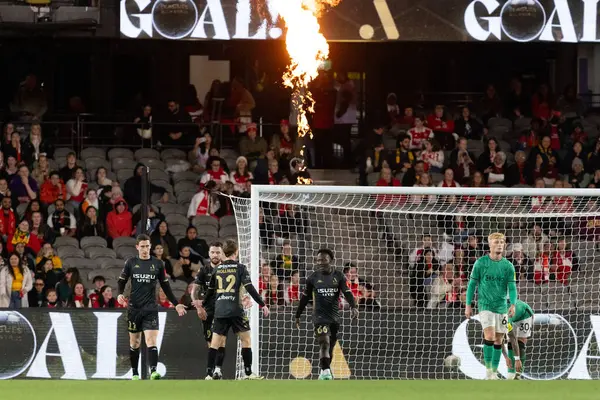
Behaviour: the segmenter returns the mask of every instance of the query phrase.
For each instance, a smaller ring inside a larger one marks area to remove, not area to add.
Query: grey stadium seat
[[[138,255],[138,253],[135,247],[124,246],[120,246],[117,250],[116,248],[116,254],[119,259],[123,259],[126,260],[132,257],[134,257]]]
[[[131,237],[120,237],[114,239],[112,245],[113,249],[117,249],[123,246],[135,247],[136,243],[136,239]]]
[[[159,204],[160,211],[163,215],[174,214],[180,214],[184,216],[185,216],[187,212],[187,208],[186,208],[179,204],[163,203],[165,204]]]
[[[196,173],[192,171],[182,171],[184,172],[179,172],[174,174],[173,177],[173,181],[175,185],[176,183],[184,181],[188,181],[196,183],[198,182],[200,178],[200,174]]]
[[[140,161],[145,158],[161,159],[160,158],[160,153],[156,150],[147,148],[143,148],[135,151],[134,155],[135,159]]]
[[[150,169],[149,177],[152,182],[156,180],[163,180],[169,182],[170,178],[168,174],[164,171],[159,169],[154,169]]]
[[[167,159],[176,159],[187,160],[187,155],[184,151],[177,149],[166,149],[161,152],[160,157],[163,161]]]
[[[82,150],[80,156],[81,158],[86,160],[86,163],[89,158],[97,158],[106,159],[106,150],[104,149],[99,148],[95,147],[90,147]]]
[[[107,240],[102,237],[96,236],[93,236],[89,237],[85,237],[81,239],[80,243],[80,247],[85,251],[87,248],[92,247],[107,247]]]
[[[174,189],[175,193],[188,192],[192,192],[196,193],[197,192],[199,188],[199,184],[189,181],[180,181],[174,185]]]
[[[178,204],[182,204],[188,202],[190,202],[196,193],[197,192],[188,191],[183,192],[177,193],[177,202]]]
[[[182,225],[187,226],[189,225],[189,221],[184,215],[178,214],[166,214],[165,217],[166,220],[169,225]]]
[[[128,158],[133,160],[134,159],[134,155],[132,151],[128,149],[122,148],[115,148],[108,151],[108,159],[111,160],[115,158]]]
[[[210,216],[205,215],[201,215],[199,216],[195,216],[192,221],[192,224],[197,227],[206,225],[211,226],[218,228],[219,224],[218,220]]]
[[[187,229],[188,225],[174,224],[173,225],[169,225],[169,230],[173,236],[182,236],[186,234]]]
[[[101,257],[114,258],[116,258],[116,254],[114,250],[109,248],[103,247],[90,246],[85,249],[84,252],[87,258],[94,259]]]
[[[151,169],[154,169],[165,170],[166,167],[164,162],[160,161],[159,159],[153,158],[144,158],[138,161]]]
[[[107,278],[104,274],[104,270],[98,269],[94,269],[87,272],[87,280],[91,282],[95,276],[102,276],[106,279]]]
[[[138,163],[132,159],[119,157],[120,158],[115,158],[111,160],[112,170],[117,172],[118,174],[118,171],[126,169],[133,173],[133,170]]]
[[[17,206],[16,211],[19,217],[22,217],[24,214],[27,208],[29,203],[22,203]]]
[[[78,248],[79,248],[79,242],[76,238],[65,236],[60,236],[55,239],[54,246],[56,248],[64,246],[72,246]],[[51,213],[50,211],[47,212]]]
[[[106,160],[102,158],[95,157],[91,157],[86,159],[86,165],[87,169],[92,170],[97,170],[98,168],[103,167],[107,169],[108,171],[111,168],[110,163]],[[95,179],[95,174],[94,176],[94,181]]]
[[[118,170],[116,174],[117,180],[122,185],[124,185],[125,181],[133,176],[133,168],[131,169],[124,169]]]
[[[72,153],[70,152],[76,153],[71,148],[67,148],[61,147],[62,148],[57,148],[54,152],[54,158],[55,160],[61,158],[66,158],[67,154]]]
[[[194,225],[196,228],[198,232],[198,236],[205,237],[219,237],[219,231],[217,227],[218,226],[206,225]]]
[[[63,269],[67,269],[72,267],[77,268],[89,269],[98,268],[98,265],[96,261],[85,258],[66,258],[61,261],[63,261]]]
[[[234,225],[235,227],[236,223],[237,225],[235,217],[231,215],[227,215],[229,216],[224,216],[220,219],[219,224],[220,222],[220,227],[222,228],[226,226]]]
[[[84,251],[76,247],[72,246],[61,246],[56,249],[56,252],[58,256],[62,259],[69,258],[85,258]]]
[[[220,228],[219,233],[219,237],[237,236],[237,227],[233,225],[228,225],[230,226],[225,226]]]

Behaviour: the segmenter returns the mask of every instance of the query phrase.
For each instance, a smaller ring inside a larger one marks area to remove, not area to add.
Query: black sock
[[[132,375],[139,375],[139,373],[138,369],[139,363],[140,349],[138,348],[134,348],[130,347],[129,356],[130,354],[130,361],[132,369]]]
[[[225,355],[225,347],[219,347],[217,351],[216,362],[216,366],[220,368],[222,367],[224,361]]]
[[[158,361],[158,350],[156,346],[150,346],[152,347],[148,347],[148,358],[151,372],[155,372],[157,367]]]
[[[209,348],[208,353],[207,372],[207,376],[212,376],[214,371],[215,366],[215,362],[217,354],[217,349]]]
[[[242,348],[241,353],[243,359],[244,365],[244,370],[246,375],[248,376],[252,374],[252,349],[250,348]]]
[[[320,366],[321,370],[325,370],[330,369],[331,358],[327,357],[322,357],[320,360]]]

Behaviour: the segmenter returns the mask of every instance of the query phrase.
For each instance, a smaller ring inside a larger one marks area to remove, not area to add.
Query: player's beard
[[[329,264],[327,265],[320,265],[319,267],[321,271],[322,272],[328,274],[332,273],[333,271],[333,267]]]
[[[221,264],[221,259],[219,258],[213,258],[210,260],[213,266],[217,266]]]

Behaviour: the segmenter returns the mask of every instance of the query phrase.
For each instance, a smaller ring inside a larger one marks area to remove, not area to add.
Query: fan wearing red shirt
[[[415,117],[414,123],[415,127],[408,130],[407,134],[411,139],[411,150],[421,150],[423,142],[434,137],[434,134],[432,130],[424,126],[424,121],[425,121],[423,116],[420,115]]]
[[[290,279],[290,283],[287,289],[287,300],[288,304],[292,305],[296,305],[300,298],[300,280],[298,271],[293,271]]]
[[[358,300],[361,296],[361,292],[359,286],[360,284],[358,275],[357,268],[353,263],[347,263],[343,270],[344,275],[346,276],[348,289],[350,289],[356,300]]]
[[[454,120],[445,117],[445,110],[443,105],[437,105],[435,108],[434,113],[427,117],[427,126],[434,131],[436,138],[444,149],[449,150],[453,149],[455,146],[455,140],[452,135],[454,132]]]
[[[397,178],[393,177],[392,172],[390,168],[382,168],[380,175],[380,179],[377,181],[376,186],[392,186],[397,187],[401,186],[401,182]],[[377,195],[377,203],[380,205],[390,205],[401,201],[406,197],[399,195]]]
[[[555,273],[555,280],[568,286],[572,271],[577,271],[578,267],[578,260],[573,251],[570,250],[565,239],[561,238],[557,243],[555,252],[552,257],[552,261],[551,272]]]

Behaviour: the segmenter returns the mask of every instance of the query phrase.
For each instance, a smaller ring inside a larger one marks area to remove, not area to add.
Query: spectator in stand
[[[14,247],[15,252],[19,254],[24,263],[26,263],[28,267],[31,271],[34,271],[36,267],[34,262],[36,254],[30,247],[26,247],[26,244],[22,242],[18,242]]]
[[[100,187],[108,186],[113,184],[112,180],[107,178],[107,169],[104,167],[99,167],[96,171],[95,177],[95,181],[98,185]]]
[[[31,174],[31,175],[35,180],[37,182],[38,186],[42,186],[45,181],[49,178],[50,172],[49,166],[48,159],[45,153],[41,153],[37,161],[36,165]]]
[[[522,91],[522,83],[517,77],[510,82],[510,91],[507,96],[505,103],[505,111],[506,117],[514,121],[520,118],[531,116],[531,99]]]
[[[484,255],[484,246],[480,242],[478,236],[475,234],[471,234],[468,238],[465,246],[464,247],[464,254],[466,259],[468,271],[467,276],[470,276],[471,272],[476,261]]]
[[[27,220],[22,220],[17,227],[13,235],[8,237],[7,246],[7,250],[11,252],[15,251],[16,245],[20,243],[24,244],[25,247],[27,247],[36,254],[41,250],[42,244],[35,235],[31,235],[29,223]]]
[[[536,162],[535,166],[531,172],[531,176],[537,186],[538,179],[542,181],[543,185],[542,187],[546,187],[545,186],[544,176],[546,175],[547,166],[548,164],[544,162],[544,159],[539,153],[536,158]]]
[[[208,165],[211,167],[205,171],[200,181],[200,185],[205,185],[210,181],[214,181],[217,185],[217,189],[221,189],[224,183],[228,181],[229,177],[222,167],[220,159],[216,157],[210,157],[208,163]]]
[[[131,236],[133,228],[132,223],[132,215],[128,208],[128,203],[122,197],[115,202],[113,211],[109,212],[107,216],[106,225],[108,236],[112,239],[125,236]]]
[[[383,168],[380,173],[380,179],[377,181],[376,186],[395,186],[397,187],[402,186],[400,181],[397,178],[393,177],[391,169],[387,168]]]
[[[203,111],[203,107],[199,100],[196,88],[194,84],[189,84],[185,90],[184,101],[184,111],[191,117],[192,122],[200,124]]]
[[[593,176],[588,185],[588,188],[600,188],[600,169],[595,171]]]
[[[57,292],[55,288],[50,288],[46,290],[46,300],[43,307],[46,308],[62,308],[62,306],[58,298]]]
[[[258,291],[261,296],[265,299],[265,293],[268,289],[268,287],[272,273],[272,271],[267,262],[263,259],[261,259],[261,268],[259,276],[259,280]]]
[[[450,150],[455,147],[455,140],[453,136],[455,127],[454,120],[446,116],[445,107],[442,105],[436,105],[434,113],[427,117],[427,126],[434,131],[436,139],[443,149]]]
[[[374,125],[372,132],[367,133],[359,149],[364,149],[364,152],[359,160],[359,184],[363,186],[367,186],[367,174],[374,172],[379,172],[384,162],[384,153],[383,136],[384,128],[383,124],[379,123]],[[331,152],[327,157],[331,157]]]
[[[549,242],[548,236],[542,231],[541,225],[536,223],[533,227],[530,233],[522,244],[523,244],[523,251],[526,256],[531,259],[536,259],[538,253],[542,251],[545,244]]]
[[[535,284],[539,285],[546,284],[550,281],[550,277],[551,259],[553,252],[553,245],[549,242],[545,242],[542,246],[535,259],[534,266],[534,275],[533,279]]]
[[[435,195],[423,196],[425,195],[412,195],[411,198],[411,202],[415,204],[420,204],[424,205],[428,203],[433,203],[437,200]],[[422,173],[418,182],[413,187],[434,187],[432,179],[430,173]]]
[[[2,151],[2,152],[6,152],[6,150],[7,146],[11,143],[12,133],[15,132],[15,127],[13,123],[12,122],[8,122],[3,126],[3,130],[0,147]]]
[[[489,119],[502,116],[503,111],[503,107],[502,102],[496,91],[496,87],[492,84],[488,84],[486,90],[484,97],[480,101],[478,109],[479,109],[478,114],[481,118],[486,127]]]
[[[52,228],[56,236],[57,237],[61,236],[65,236],[74,237],[76,233],[77,224],[75,216],[65,209],[65,202],[62,200],[56,200],[54,204],[55,204],[55,209],[53,213],[49,215],[47,223],[50,228]]]
[[[98,308],[97,304],[101,295],[101,290],[105,283],[106,282],[104,277],[100,275],[98,275],[93,278],[93,282],[94,288],[88,296],[91,302],[92,306],[92,308]]]
[[[336,85],[337,93],[337,97],[335,110],[334,133],[334,142],[342,146],[344,159],[344,168],[350,168],[352,161],[351,132],[352,128],[357,122],[357,94],[355,85],[346,72],[338,72]],[[330,153],[324,156],[330,157]]]
[[[452,304],[458,301],[458,296],[459,292],[455,290],[456,286],[454,282],[455,278],[454,266],[450,263],[444,265],[440,275],[435,276],[431,285],[430,296],[427,307],[429,309],[439,308],[442,306],[452,307]]]
[[[189,283],[193,281],[195,276],[200,270],[200,264],[196,263],[191,260],[191,251],[189,247],[185,246],[180,249],[179,253],[179,257],[175,259],[175,255],[178,253],[172,253],[171,255],[175,260],[173,266],[173,278],[182,280]]]
[[[216,211],[218,211],[220,204],[217,198],[218,197],[217,190],[217,184],[213,181],[208,181],[201,190],[192,197],[190,204],[188,208],[187,217],[191,219],[196,216],[205,215],[215,215]]]
[[[277,160],[270,160],[268,166],[269,167],[268,174],[268,181],[269,185],[288,184],[287,178],[284,173],[279,170],[279,164]]]
[[[98,213],[97,209],[93,206],[89,206],[86,210],[84,218],[83,223],[78,225],[79,228],[78,233],[78,238],[80,239],[86,237],[94,237],[92,236],[106,237],[106,233],[107,234],[105,225],[102,219],[98,217]]]
[[[33,286],[33,290],[29,291],[27,295],[28,299],[28,306],[31,308],[38,308],[43,306],[45,299],[45,289],[44,291],[45,285],[44,281],[41,276],[36,276],[34,282]]]
[[[467,148],[467,139],[462,137],[458,141],[457,148],[452,151],[450,155],[450,168],[452,168],[456,180],[462,185],[467,183],[476,171],[476,167],[474,162],[475,158],[474,155],[469,152]]]
[[[271,263],[271,268],[276,271],[277,276],[282,280],[289,279],[293,270],[298,270],[298,257],[293,254],[293,250],[290,240],[284,240],[282,247],[281,252]]]
[[[410,106],[404,108],[404,111],[403,116],[399,117],[397,121],[399,125],[408,129],[414,127],[415,121],[415,117],[414,108]]]
[[[52,264],[52,269],[58,269],[56,270],[62,269],[62,262],[60,258],[55,254],[52,245],[46,242],[38,253],[35,261],[36,265],[44,260],[48,261],[49,260]]]
[[[66,307],[71,308],[92,308],[91,300],[87,297],[85,288],[83,283],[77,283],[74,287],[72,296],[69,299],[66,304]]]
[[[549,87],[547,84],[541,84],[538,89],[537,93],[534,94],[532,98],[532,113],[534,117],[539,118],[546,121],[550,120],[554,106],[554,101],[553,96]]]
[[[268,149],[267,143],[265,139],[257,136],[257,129],[256,124],[253,123],[248,125],[247,130],[247,136],[243,137],[240,142],[240,152],[242,156],[246,157],[252,168],[256,162],[260,158],[264,158]]]
[[[13,253],[9,256],[8,265],[0,268],[0,308],[18,309],[28,307],[28,292],[33,288],[33,279],[31,271],[22,261],[20,255]]]
[[[31,129],[29,137],[24,143],[23,149],[25,161],[28,165],[32,165],[39,160],[42,154],[43,154],[51,158],[53,157],[53,146],[48,141],[44,140],[43,141],[41,125],[37,123],[31,124]]]
[[[153,118],[151,105],[146,104],[142,107],[141,112],[133,121],[133,123],[138,124],[136,129],[137,133],[142,139],[142,143],[143,147],[149,146],[151,144],[152,132],[152,122]]]
[[[173,267],[171,262],[169,258],[165,255],[164,248],[162,244],[157,244],[151,247],[153,247],[153,252],[154,256],[160,260],[163,264],[165,268],[166,277],[169,279],[173,279],[174,281],[173,274]]]
[[[440,173],[443,167],[444,163],[444,152],[440,148],[438,142],[434,139],[430,139],[423,142],[423,149],[420,154],[419,159],[424,160],[425,171],[432,173]]]
[[[205,172],[208,160],[210,156],[210,151],[212,147],[212,137],[209,132],[205,132],[202,136],[196,138],[193,149],[188,153],[188,160],[192,166],[192,170],[197,173],[201,174]]]
[[[2,209],[0,212],[0,233],[2,236],[2,241],[5,242],[7,241],[9,237],[12,237],[16,229],[16,217],[15,213],[12,209],[12,202],[10,197],[4,197],[2,200]]]
[[[485,150],[479,157],[477,161],[477,170],[481,172],[488,173],[484,171],[493,166],[496,155],[497,152],[501,151],[501,150],[496,139],[492,137],[488,139]]]
[[[212,81],[210,90],[206,94],[204,100],[203,107],[204,105],[203,118],[206,123],[211,123],[217,117],[213,113],[214,99],[223,97],[223,94],[221,93],[222,85],[221,81],[216,79]]]
[[[417,260],[414,268],[409,275],[409,283],[410,297],[414,300],[416,308],[425,308],[427,301],[427,287],[431,285],[432,277],[439,269],[439,263],[434,254],[433,250],[430,248],[425,248],[422,254]]]
[[[173,99],[170,99],[167,104],[168,110],[164,121],[169,124],[165,126],[163,134],[161,135],[160,144],[164,146],[185,146],[190,142],[189,133],[192,121],[188,113],[181,109],[179,103]]]
[[[251,92],[247,89],[239,78],[234,78],[231,84],[231,94],[229,98],[230,105],[234,107],[236,120],[240,124],[239,129],[240,133],[245,131],[251,123],[252,119],[252,110],[257,106]]]
[[[409,186],[407,187],[418,185],[420,182],[421,177],[425,174],[425,167],[423,161],[420,160],[415,162],[414,167],[410,169],[406,172],[402,178],[402,186]]]
[[[563,93],[558,99],[554,108],[558,111],[564,116],[571,119],[576,117],[583,116],[585,112],[585,105],[581,98],[577,94],[577,90],[574,84],[568,84],[565,88]]]
[[[388,93],[386,100],[387,124],[392,128],[396,125],[398,120],[400,116],[400,108],[397,102],[397,95],[394,93]]]
[[[129,205],[129,206],[134,207],[142,202],[142,169],[146,167],[139,162],[133,170],[133,176],[125,181],[124,192],[124,197]],[[148,196],[150,197],[154,194],[158,194],[162,196],[161,201],[163,203],[167,203],[169,199],[169,195],[165,188],[155,185],[150,180],[147,184],[147,188]]]
[[[588,157],[586,167],[586,171],[590,172],[594,172],[595,170],[600,169],[600,138],[598,138],[595,143],[593,150],[588,155]]]
[[[576,157],[582,161],[588,160],[588,156],[583,147],[582,142],[576,141],[568,151],[561,165],[561,173],[565,175],[570,173],[572,168],[572,162]]]
[[[72,179],[77,168],[80,167],[76,164],[77,160],[76,156],[74,152],[71,152],[67,154],[66,160],[67,162],[65,166],[59,170],[59,175],[63,182],[67,182]]]
[[[177,250],[177,245],[176,241],[174,237],[170,232],[166,221],[161,221],[158,226],[156,230],[150,235],[152,245],[155,246],[161,244],[164,249],[164,253],[166,257],[175,257],[179,254]]]
[[[471,116],[471,111],[469,107],[465,105],[462,109],[461,115],[454,123],[454,131],[459,137],[469,139],[479,140],[483,137],[484,133],[484,129],[480,122],[476,119]]]
[[[79,215],[83,216],[86,215],[87,209],[89,206],[94,207],[98,212],[100,206],[96,189],[92,188],[88,188],[85,197],[81,203],[79,209]]]
[[[512,245],[510,251],[510,255],[509,259],[513,264],[515,268],[516,277],[517,281],[522,280],[533,280],[533,268],[534,270],[533,262],[523,251],[523,247],[520,243],[516,243]]]
[[[78,210],[81,203],[83,202],[88,185],[86,181],[85,174],[83,168],[77,167],[72,178],[66,182],[67,193],[67,197],[74,210]]]
[[[381,305],[375,297],[375,292],[373,286],[369,283],[365,283],[365,285],[361,287],[361,295],[359,299],[359,305],[360,307],[369,311],[378,311],[381,309]]]
[[[8,184],[7,179],[1,176],[1,170],[0,172],[0,202],[4,197],[8,197],[10,198],[12,194],[11,193],[8,187]],[[1,158],[1,151],[0,153],[0,160]]]
[[[416,115],[414,123],[414,127],[408,130],[407,134],[411,139],[411,144],[410,149],[419,151],[422,147],[424,141],[434,138],[434,132],[429,128],[425,127],[425,119],[423,115]]]
[[[559,177],[559,171],[557,166],[557,162],[555,157],[551,156],[547,164],[544,169],[544,173],[543,178],[546,186],[553,186]]]
[[[554,276],[555,280],[566,286],[569,284],[572,272],[574,271],[578,271],[579,267],[579,262],[577,256],[570,248],[565,238],[560,238],[557,242],[555,251],[552,256],[550,271]]]
[[[55,235],[53,231],[46,223],[40,211],[33,212],[30,220],[28,220],[30,224],[31,235],[35,236],[40,243],[46,243],[50,244],[54,242],[55,238]]]
[[[410,148],[411,141],[410,137],[404,135],[398,136],[395,153],[389,158],[388,164],[392,170],[394,175],[400,174],[404,174],[410,169],[412,169],[415,162],[417,158],[413,151]]]
[[[531,150],[529,158],[531,165],[535,162],[537,155],[541,155],[545,163],[549,162],[550,157],[554,157],[557,161],[557,166],[560,166],[560,161],[558,153],[552,149],[551,144],[551,139],[549,135],[544,135],[539,145]]]
[[[34,212],[40,212],[43,216],[45,211],[40,201],[36,199],[28,203],[27,207],[22,217],[30,221],[31,221]]]
[[[179,303],[184,305],[187,309],[191,309],[194,307],[192,303],[192,292],[194,288],[194,282],[190,282],[187,287],[185,292],[182,296],[179,301]]]
[[[147,205],[147,219],[145,222],[146,234],[151,235],[162,220],[165,220],[165,216],[161,214],[158,208],[152,205]],[[142,207],[139,207],[137,211],[133,214],[132,219],[132,223],[134,227],[136,234],[143,231],[144,221],[141,220],[142,216]]]
[[[409,269],[413,269],[418,259],[423,256],[425,249],[433,249],[435,257],[435,250],[433,245],[432,236],[428,234],[424,234],[422,238],[422,244],[416,248],[412,250],[409,256],[408,263],[409,261]]]
[[[63,279],[58,283],[56,287],[57,291],[58,299],[62,304],[63,307],[73,294],[74,288],[77,284],[82,282],[79,271],[77,268],[72,267],[67,270]]]
[[[289,124],[289,120],[280,120],[280,132],[272,137],[270,147],[274,149],[276,157],[279,159],[281,169],[286,171],[289,167],[289,163],[296,153],[296,145],[290,133]]]
[[[280,227],[278,231],[282,238],[287,239],[296,234],[300,235],[305,233],[305,226],[307,223],[303,217],[300,211],[299,207],[293,204],[286,204],[284,209],[280,209],[279,218],[279,223]]]
[[[494,162],[491,167],[490,167],[483,172],[486,174],[486,180],[489,184],[506,185],[508,169],[506,165],[506,153],[500,151],[495,154]]]
[[[174,305],[170,302],[161,287],[159,290],[157,296],[157,300],[159,307],[165,309],[174,308]]]
[[[41,185],[40,198],[41,202],[47,205],[54,204],[58,200],[65,200],[67,195],[67,191],[66,186],[62,179],[57,171],[52,171],[48,179]]]
[[[10,184],[10,188],[13,198],[17,199],[19,203],[27,203],[37,197],[37,193],[38,189],[37,182],[31,177],[29,173],[29,168],[25,165],[19,166],[19,177],[13,178]]]
[[[11,142],[5,147],[3,152],[6,158],[12,157],[16,160],[17,164],[24,163],[25,159],[23,151],[24,151],[21,142],[20,134],[16,131],[11,134]]]
[[[587,141],[589,140],[588,135],[584,130],[582,125],[581,122],[577,121],[578,122],[574,122],[572,127],[573,131],[571,133],[570,138],[571,142],[575,143],[576,142],[581,142],[583,146],[583,147],[587,147],[591,144]]]
[[[288,284],[286,292],[287,295],[285,300],[288,305],[296,307],[300,299],[300,277],[298,271],[292,271],[289,284]]]
[[[590,180],[590,176],[584,171],[583,161],[579,158],[575,158],[572,163],[572,170],[568,177],[568,181],[573,188],[587,188]]]
[[[101,288],[100,292],[100,296],[98,298],[97,308],[107,308],[112,309],[117,308],[121,308],[120,304],[113,298],[112,287],[106,285]]]
[[[454,173],[452,169],[451,168],[447,168],[444,172],[444,178],[438,185],[438,187],[452,187],[457,188],[462,186],[459,183],[454,180]]]
[[[362,282],[359,280],[357,268],[354,263],[349,262],[344,265],[343,272],[346,278],[348,288],[350,289],[356,300],[360,299],[361,295],[359,286]]]
[[[190,254],[189,259],[194,263],[201,263],[203,259],[208,259],[208,255],[209,247],[205,240],[197,237],[198,233],[196,227],[192,226],[189,226],[186,231],[186,236],[182,238],[178,242],[178,249],[180,253],[183,247],[188,247],[190,250]]]

